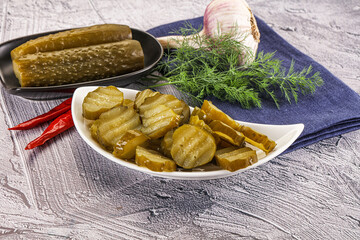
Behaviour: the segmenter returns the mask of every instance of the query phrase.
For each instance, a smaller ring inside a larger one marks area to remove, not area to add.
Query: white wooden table
[[[128,169],[105,159],[86,146],[74,128],[50,141],[43,147],[29,151],[23,150],[27,143],[38,136],[48,124],[28,131],[10,132],[7,128],[50,109],[61,101],[36,102],[10,95],[1,88],[0,95],[0,239],[239,239],[360,239],[360,131],[356,131],[322,141],[277,158],[259,167],[229,178],[206,181],[179,181],[157,178]],[[253,11],[293,45],[322,64],[360,94],[360,0],[339,1],[335,0],[314,1],[248,0]],[[157,0],[150,1],[132,0],[41,0],[0,0],[0,42],[35,33],[103,23],[120,23],[144,30],[173,21],[202,16],[209,0],[183,1]]]

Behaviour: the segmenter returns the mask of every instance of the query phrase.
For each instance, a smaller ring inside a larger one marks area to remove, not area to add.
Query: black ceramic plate
[[[70,96],[76,88],[81,86],[98,85],[114,85],[120,87],[124,86],[143,76],[148,74],[155,65],[161,58],[163,53],[163,50],[159,42],[151,35],[143,31],[135,29],[131,29],[133,38],[134,39],[140,42],[144,52],[144,57],[145,65],[143,69],[133,72],[108,78],[100,79],[78,83],[57,86],[39,87],[21,87],[13,71],[12,62],[10,54],[11,50],[31,39],[34,39],[38,37],[59,32],[60,31],[55,31],[31,35],[11,40],[0,44],[0,72],[1,82],[3,86],[9,93],[21,96],[26,98],[39,100],[44,99],[52,99]]]

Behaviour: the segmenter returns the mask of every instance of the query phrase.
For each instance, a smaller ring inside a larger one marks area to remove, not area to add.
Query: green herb
[[[304,68],[301,72],[294,71],[294,61],[288,70],[283,67],[280,60],[274,58],[275,52],[271,53],[258,53],[254,61],[250,61],[253,57],[242,43],[233,39],[232,34],[221,35],[217,38],[209,38],[195,34],[191,37],[179,42],[181,46],[174,51],[169,50],[165,53],[166,61],[161,61],[154,70],[163,74],[162,75],[152,74],[150,80],[159,83],[150,87],[156,87],[166,85],[174,85],[179,90],[189,96],[196,103],[200,104],[205,97],[209,96],[213,96],[221,100],[240,103],[242,107],[248,109],[255,106],[260,108],[264,99],[271,99],[279,109],[281,99],[286,99],[290,104],[293,101],[297,102],[299,93],[304,94],[313,94],[318,86],[322,85],[323,81],[318,72],[310,76],[313,67]],[[187,35],[189,31],[183,28],[182,33]],[[238,59],[240,55],[246,57]],[[241,66],[239,62],[246,63]]]

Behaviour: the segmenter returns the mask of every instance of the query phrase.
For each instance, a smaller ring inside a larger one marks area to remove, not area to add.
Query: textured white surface
[[[0,95],[0,147],[0,237],[7,239],[230,239],[360,239],[360,130],[325,140],[310,146],[279,157],[259,167],[229,178],[207,181],[183,181],[160,179],[122,167],[105,159],[87,147],[75,130],[70,130],[50,141],[43,147],[28,151],[23,150],[27,143],[39,135],[47,125],[27,131],[9,132],[7,128],[48,110],[61,101],[35,102],[10,95],[1,88]],[[255,14],[264,20],[293,45],[322,64],[360,94],[360,4],[358,0],[340,1],[334,0],[314,1],[248,0]],[[39,1],[1,0],[0,5],[0,42],[32,33],[103,23],[122,23],[144,30],[173,21],[201,16],[208,2],[204,0],[190,1],[157,0],[153,1],[86,0],[47,0]]]

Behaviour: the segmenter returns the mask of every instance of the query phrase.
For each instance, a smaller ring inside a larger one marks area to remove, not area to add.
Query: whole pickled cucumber
[[[128,26],[124,25],[114,24],[100,24],[102,25],[97,25],[65,31],[60,32],[55,34],[51,34],[31,40],[19,46],[11,51],[11,56],[13,60],[27,54],[33,54],[39,52],[46,52],[55,51],[72,48],[83,47],[87,46],[100,44],[121,41],[127,39],[132,39],[132,34],[131,30]]]
[[[141,46],[139,42],[135,40],[124,40],[124,41],[95,45],[84,47],[74,48],[57,51],[32,54],[28,54],[13,61],[13,66],[14,72],[19,81],[21,87],[33,87],[57,85],[75,83],[114,76],[138,70],[144,68],[144,54]]]

